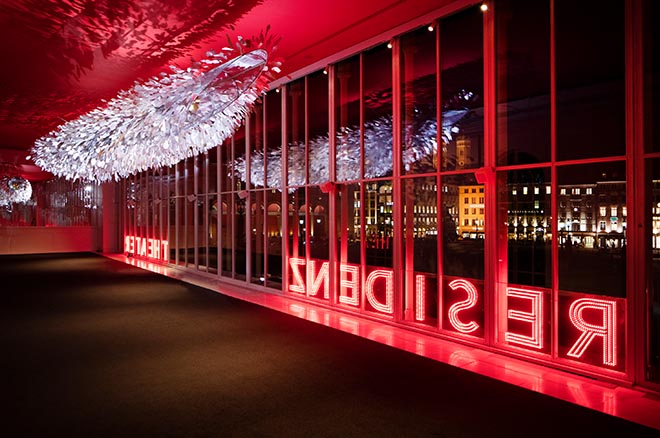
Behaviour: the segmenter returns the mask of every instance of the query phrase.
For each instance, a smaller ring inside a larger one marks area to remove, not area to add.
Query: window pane
[[[217,227],[218,215],[218,199],[217,195],[209,195],[208,202],[208,217],[207,221],[208,225],[207,231],[208,235],[208,264],[209,272],[217,273],[218,263],[218,259],[217,255],[218,251],[218,231]],[[215,154],[215,149],[212,153]]]
[[[176,260],[176,232],[177,210],[177,197],[175,196],[176,192],[177,176],[176,166],[172,166],[168,169],[169,175],[169,179],[168,188],[169,192],[168,205],[168,211],[169,211],[167,224],[168,228],[167,236],[169,248],[169,263],[174,264]]]
[[[370,266],[387,267],[392,268],[393,246],[393,204],[392,183],[390,179],[385,181],[369,182],[365,183],[364,201],[366,253],[366,264]]]
[[[309,115],[307,121],[308,125],[309,145],[308,149],[309,169],[309,180],[311,184],[320,184],[329,180],[329,174],[328,172],[330,156],[328,146],[328,75],[323,73],[323,70],[309,75],[308,80],[308,109]]]
[[[337,229],[337,247],[338,255],[337,259],[342,263],[349,263],[358,265],[361,263],[360,248],[361,239],[360,210],[361,197],[360,192],[360,185],[356,183],[338,185],[336,192],[336,215],[335,222]]]
[[[217,169],[218,153],[218,148],[222,148],[224,146],[221,145],[212,149],[208,152],[208,193],[217,193],[218,187]]]
[[[177,214],[176,223],[176,238],[177,262],[180,265],[184,265],[186,260],[186,244],[185,233],[186,229],[185,212],[185,196],[180,196],[176,198],[176,210]]]
[[[304,258],[306,255],[306,223],[307,219],[306,210],[307,209],[305,192],[307,190],[303,187],[295,190],[289,193],[288,219],[289,231],[288,237],[289,239],[289,255],[293,257],[300,257]]]
[[[405,35],[401,39],[401,63],[402,123],[403,173],[422,173],[435,171],[438,159],[437,153],[436,76],[436,31],[430,31],[425,27]]]
[[[154,196],[154,238],[161,240],[167,240],[167,237],[165,227],[167,223],[167,208],[168,202],[166,194],[167,192],[167,168],[161,168],[156,171],[154,189],[155,189]],[[162,254],[160,256],[161,259],[166,259],[166,255]]]
[[[498,2],[496,11],[497,65],[497,108],[498,122],[497,131],[498,153],[498,163],[502,165],[525,164],[550,161],[550,5],[548,0],[539,0],[532,2],[525,0],[506,0]]]
[[[564,291],[580,292],[619,297],[626,297],[625,279],[626,275],[626,219],[622,207],[626,205],[625,167],[623,161],[612,163],[597,163],[586,165],[561,167],[557,170],[558,188],[566,188],[566,195],[560,194],[557,200],[558,204],[559,288]],[[591,194],[587,195],[585,190],[580,190],[579,194],[574,188],[591,188]],[[616,215],[611,214],[610,206],[617,206]],[[602,216],[601,206],[606,206],[606,215]]]
[[[644,113],[645,117],[646,150],[656,152],[660,151],[660,27],[656,24],[660,22],[660,3],[656,0],[646,0],[644,14],[645,19],[644,32],[644,44],[646,48],[644,66],[645,96],[647,96],[647,100]]]
[[[480,196],[484,196],[484,185],[478,185],[472,173],[442,177],[443,232],[443,273],[446,275],[483,280],[484,276],[484,214],[478,209],[472,214],[473,205],[480,209],[484,204],[478,204]]]
[[[365,267],[365,277],[363,284],[366,310],[390,315],[393,314],[393,234],[393,218],[392,180],[369,182],[364,183],[363,199],[364,207],[364,231],[365,259],[363,263]]]
[[[176,186],[177,193],[176,191],[177,196],[185,196],[185,184],[186,180],[185,177],[186,173],[185,168],[185,159],[176,164],[176,182],[177,188]]]
[[[481,211],[480,197],[485,195],[485,187],[477,183],[473,174],[450,175],[441,178],[442,190],[443,237],[442,260],[443,272],[441,289],[442,293],[443,310],[441,328],[454,333],[482,338],[484,334],[484,306],[483,289],[484,267],[484,215]],[[455,312],[456,306],[465,306],[459,318]]]
[[[312,259],[329,260],[329,228],[330,224],[329,219],[329,197],[328,193],[324,193],[317,187],[310,187],[308,190],[309,194],[310,210],[310,231],[309,254]]]
[[[250,232],[251,240],[251,283],[264,285],[265,281],[264,262],[265,262],[264,255],[265,250],[264,243],[264,215],[265,211],[264,204],[264,200],[265,194],[263,190],[258,190],[251,193],[250,198],[250,224],[251,228]]]
[[[277,152],[281,152],[282,139],[281,127],[282,123],[281,118],[281,94],[276,91],[269,92],[266,96],[266,150],[267,154],[266,159],[266,184],[270,187],[282,189],[281,164],[281,156]]]
[[[265,187],[265,157],[264,152],[263,107],[263,103],[256,103],[253,110],[249,115],[250,125],[250,131],[249,135],[250,141],[250,188],[261,188]]]
[[[223,194],[221,197],[220,210],[219,214],[221,214],[221,233],[222,247],[220,255],[221,255],[221,275],[231,278],[233,275],[233,219],[233,194]]]
[[[404,319],[433,326],[437,325],[438,313],[437,238],[438,233],[437,220],[437,181],[435,177],[407,179],[402,181],[403,235],[405,277]]]
[[[235,269],[234,278],[242,280],[246,280],[246,226],[247,204],[248,198],[241,195],[234,194],[234,206],[235,210],[234,217],[233,237],[234,241],[234,267]]]
[[[206,195],[200,194],[193,202],[195,210],[197,225],[195,232],[197,237],[196,240],[197,241],[198,269],[205,271],[207,270],[207,260],[206,256],[207,246],[208,227],[206,211]]]
[[[335,89],[336,109],[336,181],[342,181],[355,180],[359,178],[361,165],[359,133],[360,113],[360,56],[355,56],[336,65],[336,71]]]
[[[305,80],[303,78],[288,84],[287,105],[287,111],[288,143],[289,147],[288,156],[288,186],[298,186],[306,184],[307,180],[305,149],[306,149],[305,126]]]
[[[246,141],[245,137],[246,133],[245,125],[243,125],[235,132],[233,146],[233,160],[228,167],[230,172],[234,172],[233,179],[232,178],[233,186],[226,191],[240,191],[246,189],[246,183],[247,179],[245,162],[246,158]],[[242,164],[242,171],[236,171],[238,164]]]
[[[660,159],[648,160],[647,169],[647,193],[646,222],[648,226],[648,239],[650,240],[647,252],[647,264],[649,291],[648,326],[649,343],[647,378],[656,382],[660,382]]]
[[[392,171],[392,51],[384,44],[364,53],[363,60],[364,125],[364,166],[365,178],[376,178],[391,175]]]
[[[130,176],[124,181],[125,193],[125,197],[127,209],[125,219],[126,217],[126,233],[135,237],[135,218],[137,206],[137,185],[135,182],[135,176]],[[65,195],[54,196],[53,203],[55,208],[62,208],[67,204],[67,199]]]
[[[182,199],[185,209],[185,225],[182,229],[184,236],[184,248],[182,248],[183,255],[185,256],[185,265],[189,267],[195,267],[195,229],[194,222],[197,211],[197,204],[195,199],[191,200],[187,197]]]
[[[498,209],[500,226],[507,228],[498,234],[507,238],[497,243],[506,246],[507,250],[505,262],[507,263],[508,284],[535,286],[546,288],[552,288],[551,237],[551,196],[545,188],[550,186],[550,169],[530,169],[501,173]]]
[[[197,178],[198,178],[197,185],[198,183],[197,193],[202,194],[207,193],[207,182],[208,160],[209,162],[208,152],[200,154],[196,157],[196,166],[198,175]]]
[[[266,286],[281,290],[282,286],[282,221],[281,192],[272,190],[266,191],[267,204],[266,233],[268,245],[267,248],[267,264],[268,274]]]
[[[440,25],[440,41],[442,121],[442,170],[482,167],[483,161],[483,15],[479,8],[476,6],[441,20]]]
[[[624,31],[625,13],[623,0],[611,0],[605,8],[602,1],[592,0],[555,0],[557,113],[557,159],[563,160],[620,155],[625,154],[624,73]]]
[[[230,138],[219,146],[221,153],[221,157],[220,188],[221,192],[227,192],[232,190],[234,186],[233,180],[235,169],[234,170],[233,149],[233,138]]]

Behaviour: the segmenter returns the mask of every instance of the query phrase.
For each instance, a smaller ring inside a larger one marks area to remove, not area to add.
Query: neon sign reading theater
[[[167,261],[168,251],[168,241],[166,240],[146,238],[130,235],[126,235],[124,239],[124,251],[125,253],[157,260]]]
[[[559,356],[571,360],[616,369],[623,365],[620,357],[623,327],[617,320],[619,312],[623,312],[625,306],[616,299],[575,296],[560,298],[566,302],[565,309],[556,316],[563,337],[559,339],[569,348],[561,349]],[[550,302],[548,292],[518,287],[506,287],[504,295],[504,326],[502,341],[507,345],[547,354],[550,348],[548,319]],[[394,270],[387,268],[371,269],[360,282],[360,266],[339,262],[336,301],[340,304],[359,308],[363,300],[366,310],[385,316],[394,316]],[[482,288],[472,280],[461,278],[449,278],[445,284],[441,328],[458,334],[480,336],[483,332]],[[328,261],[313,260],[297,257],[288,257],[289,274],[288,292],[326,300],[330,299],[330,265]],[[427,312],[425,297],[427,285],[427,276],[415,273],[414,286],[414,308],[412,312],[415,321],[423,321]]]

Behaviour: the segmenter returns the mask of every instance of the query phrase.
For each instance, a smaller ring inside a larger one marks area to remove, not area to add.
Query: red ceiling
[[[34,141],[58,126],[102,104],[102,99],[114,98],[119,90],[129,88],[133,83],[167,70],[169,65],[188,66],[192,59],[200,59],[207,50],[219,50],[225,45],[228,35],[248,37],[258,34],[270,26],[271,33],[282,38],[275,54],[283,60],[283,75],[290,74],[437,9],[449,0],[338,0],[320,1],[298,0],[3,0],[0,4],[0,57],[3,61],[0,73],[0,160],[23,164],[24,173],[29,173],[29,164],[22,161]],[[40,177],[33,168],[33,179]]]

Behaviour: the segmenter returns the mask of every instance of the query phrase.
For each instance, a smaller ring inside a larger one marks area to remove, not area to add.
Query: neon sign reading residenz
[[[611,369],[621,368],[624,362],[621,357],[624,325],[620,313],[624,311],[624,304],[621,300],[575,294],[561,299],[565,304],[556,317],[564,344],[560,356],[567,359]],[[502,305],[497,309],[503,316],[502,340],[507,345],[547,354],[550,347],[549,336],[550,301],[548,292],[531,288],[506,287]],[[366,273],[364,280],[360,281],[360,266],[339,262],[336,301],[341,305],[347,305],[359,309],[364,298],[364,308],[373,313],[389,316],[394,315],[394,270],[389,268],[379,268]],[[474,315],[481,313],[482,292],[474,280],[451,277],[445,285],[442,303],[442,328],[458,334],[478,336],[483,332],[483,313],[480,319]],[[319,299],[329,300],[330,266],[328,261],[289,257],[289,292]],[[427,311],[425,298],[427,285],[427,276],[415,272],[414,285],[414,321],[423,321]]]

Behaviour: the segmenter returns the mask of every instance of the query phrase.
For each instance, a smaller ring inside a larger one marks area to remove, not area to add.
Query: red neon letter
[[[616,302],[586,298],[574,300],[569,309],[569,313],[570,319],[574,326],[583,333],[580,336],[568,352],[567,356],[578,358],[582,356],[595,337],[599,336],[603,338],[603,365],[616,366],[617,362],[616,317]],[[583,317],[583,312],[587,309],[600,311],[602,315],[602,325],[589,324]]]
[[[131,237],[129,236],[125,236],[125,251],[126,253],[130,253],[131,252],[130,247]]]
[[[161,240],[162,246],[162,258],[163,260],[167,260],[168,254],[168,242],[167,240],[163,240],[162,242]]]
[[[324,291],[323,296],[325,299],[329,299],[329,262],[323,262],[320,269],[316,275],[315,272],[315,260],[310,260],[307,265],[307,296],[316,296],[322,284]]]
[[[391,314],[393,313],[393,272],[390,270],[385,270],[379,269],[371,272],[368,276],[365,283],[366,295],[368,301],[374,309],[380,312]],[[379,302],[374,295],[373,286],[377,278],[381,278],[385,279],[385,285],[386,291],[384,304]]]
[[[425,293],[426,285],[425,276],[421,275],[416,275],[416,282],[415,280],[416,288],[415,313],[415,319],[418,321],[423,321],[425,316]]]
[[[458,313],[475,306],[478,299],[478,293],[475,287],[469,281],[462,279],[457,279],[449,282],[449,287],[454,291],[459,288],[465,290],[467,294],[467,298],[463,301],[455,303],[449,308],[448,315],[450,322],[457,331],[467,334],[471,333],[477,330],[480,326],[475,321],[471,321],[467,324],[462,322],[458,317]]]
[[[305,282],[302,275],[300,270],[300,266],[304,266],[306,262],[305,258],[290,257],[289,260],[293,276],[293,284],[289,284],[289,291],[302,294],[305,294]]]
[[[160,241],[156,239],[153,239],[152,247],[153,257],[157,259],[159,259],[161,258],[160,253]]]
[[[505,332],[505,341],[510,343],[523,345],[531,348],[542,349],[544,344],[543,339],[543,334],[541,321],[543,317],[543,292],[539,291],[519,289],[515,288],[507,288],[506,297],[513,297],[523,299],[530,300],[532,309],[530,313],[517,310],[508,309],[507,315],[508,319],[531,323],[531,334],[530,336],[509,332]]]
[[[357,306],[359,303],[358,274],[358,266],[348,265],[342,263],[340,266],[340,288],[339,303]],[[350,280],[346,278],[346,274],[350,274]],[[351,294],[346,293],[349,288],[351,290]]]

